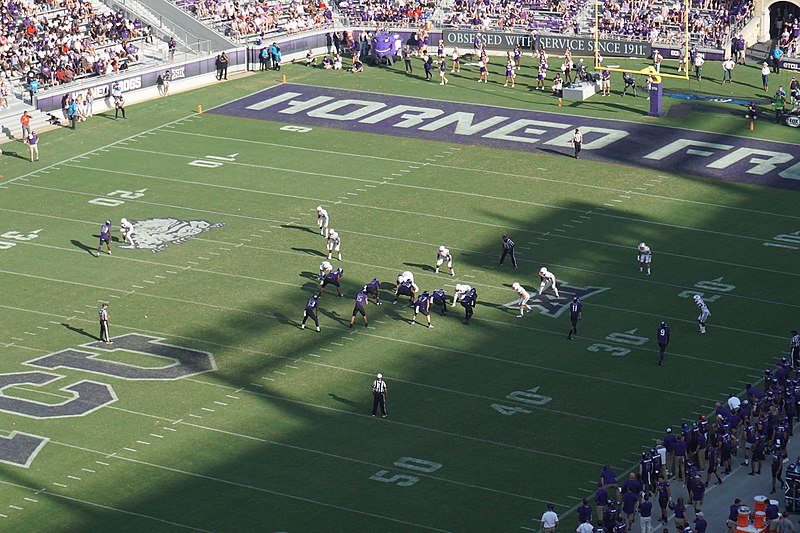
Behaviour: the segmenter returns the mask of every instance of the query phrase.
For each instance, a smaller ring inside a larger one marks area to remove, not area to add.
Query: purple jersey
[[[314,312],[316,309],[318,305],[318,299],[316,298],[310,298],[307,303],[305,310],[309,312]]]
[[[109,224],[102,224],[101,227],[100,235],[100,239],[104,241],[109,241],[111,237],[110,235],[111,233],[111,225]]]
[[[367,294],[366,294],[362,292],[358,292],[355,298],[355,306],[361,308],[363,308],[365,304],[367,301]]]
[[[666,326],[658,327],[657,334],[657,340],[658,344],[667,345],[669,342],[670,328]]]
[[[378,294],[379,289],[380,287],[380,283],[377,279],[373,279],[373,281],[366,285],[368,294]]]

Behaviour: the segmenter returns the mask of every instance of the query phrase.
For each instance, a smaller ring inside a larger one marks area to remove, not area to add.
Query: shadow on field
[[[101,340],[100,338],[87,332],[87,331],[82,328],[74,327],[67,323],[60,324],[67,329],[74,332],[79,334],[90,338],[94,340]]]
[[[327,254],[319,250],[310,248],[305,248],[293,247],[292,250],[293,250],[307,254],[326,258]]]
[[[339,396],[334,393],[328,393],[329,397],[335,401],[352,407],[363,405],[348,399]]]
[[[96,250],[96,249],[79,241],[74,239],[70,241],[72,245],[85,251],[93,255]]]
[[[317,235],[319,235],[319,231],[307,226],[301,226],[290,224],[283,224],[279,227],[286,229],[293,229]]]
[[[427,272],[435,272],[435,268],[433,266],[426,264],[404,262],[406,263],[402,263],[407,266],[412,268],[416,268]],[[443,265],[446,270],[446,265]]]

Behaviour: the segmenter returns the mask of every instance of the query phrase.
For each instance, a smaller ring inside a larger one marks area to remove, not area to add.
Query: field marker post
[[[749,130],[752,131],[754,130],[754,121],[751,121],[749,125]]]
[[[284,75],[286,74],[282,75],[282,83],[286,83],[286,75]]]
[[[202,105],[198,104],[197,108],[197,112],[198,114],[202,114],[203,110],[202,109]]]
[[[558,107],[562,107],[562,98],[558,98]]]

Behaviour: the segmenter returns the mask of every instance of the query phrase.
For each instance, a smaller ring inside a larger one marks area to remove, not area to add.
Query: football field
[[[668,427],[712,410],[714,404],[762,377],[763,369],[783,353],[798,316],[800,228],[796,191],[676,175],[669,172],[567,157],[303,125],[191,111],[198,97],[196,93],[134,106],[125,125],[95,117],[79,141],[67,131],[53,133],[40,167],[6,157],[0,192],[0,321],[0,437],[0,524],[8,531],[504,531],[537,530],[546,504],[552,502],[571,531],[574,507],[592,493],[604,463],[623,475]],[[393,280],[409,269],[422,290],[444,289],[451,296],[457,282],[478,290],[474,319],[466,326],[462,306],[449,307],[445,317],[432,309],[432,329],[413,324],[407,297],[392,305]],[[306,300],[319,289],[317,271],[326,254],[314,212],[324,205],[342,239],[342,293],[327,289],[320,302],[320,332],[299,327]],[[562,298],[534,296],[532,312],[516,319],[514,281],[537,293],[541,265],[556,273]],[[382,306],[368,305],[369,327],[348,328],[356,292],[374,277],[383,282]],[[388,384],[388,418],[372,417],[372,382],[380,371]],[[673,330],[665,365],[657,366],[656,328],[665,319]],[[577,339],[568,342],[568,303],[577,294],[584,303]],[[503,232],[514,238],[520,268],[498,264]],[[453,252],[455,276],[432,271],[439,244]],[[653,248],[653,275],[639,273],[635,248],[643,241]],[[702,294],[712,313],[705,336],[697,332],[695,294]],[[99,342],[98,309],[108,301],[112,346]],[[100,224],[113,222],[112,254],[97,253]],[[134,222],[136,247],[126,246],[118,230],[122,216]],[[233,99],[219,89],[203,89],[207,101]],[[254,91],[240,79],[237,96]]]

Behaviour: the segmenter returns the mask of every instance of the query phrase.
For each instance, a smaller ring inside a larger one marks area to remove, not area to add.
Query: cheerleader
[[[537,90],[544,90],[545,86],[546,72],[546,63],[541,63],[538,68],[537,77]]]
[[[518,40],[515,45],[513,53],[514,67],[515,70],[519,70],[521,65],[521,60],[522,54],[520,46]]]
[[[511,54],[509,52],[506,67],[506,75],[504,87],[508,86],[509,82],[511,83],[511,87],[514,88],[515,78],[514,66],[514,62],[511,58]]]
[[[454,48],[452,55],[452,66],[451,73],[460,73],[460,57],[458,48]]]

